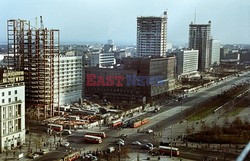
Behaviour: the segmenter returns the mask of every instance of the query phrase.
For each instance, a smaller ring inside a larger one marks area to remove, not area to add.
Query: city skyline
[[[250,1],[240,1],[232,0],[228,1],[222,0],[218,2],[214,0],[210,1],[206,0],[205,1],[193,0],[188,1],[182,0],[178,1],[164,0],[146,0],[142,1],[122,0],[108,0],[104,2],[96,0],[77,0],[73,2],[55,0],[51,2],[47,0],[41,1],[34,1],[28,0],[24,2],[13,0],[2,0],[0,7],[1,18],[0,21],[0,43],[6,43],[7,40],[6,25],[8,19],[25,19],[30,20],[34,27],[35,23],[35,17],[43,16],[45,26],[55,29],[59,29],[61,33],[60,35],[62,44],[67,43],[96,42],[105,42],[109,39],[113,39],[115,43],[124,44],[136,44],[136,20],[138,16],[160,16],[166,9],[168,12],[168,41],[177,44],[184,44],[188,43],[188,31],[189,25],[194,19],[196,11],[196,23],[201,24],[211,21],[212,26],[211,33],[214,39],[220,39],[223,45],[233,43],[238,44],[242,43],[246,44],[250,44],[250,12],[248,9],[250,6]]]

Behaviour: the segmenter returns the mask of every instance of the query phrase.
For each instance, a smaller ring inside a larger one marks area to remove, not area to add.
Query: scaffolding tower
[[[14,69],[23,70],[24,72],[26,102],[26,106],[30,108],[36,108],[37,112],[37,118],[43,118],[52,117],[55,115],[56,107],[58,107],[58,114],[60,109],[59,106],[59,88],[60,84],[59,79],[59,74],[60,64],[55,65],[55,61],[59,61],[59,30],[49,29],[42,27],[39,28],[31,26],[29,21],[23,20],[8,20],[7,24],[8,44],[8,61],[8,66]]]

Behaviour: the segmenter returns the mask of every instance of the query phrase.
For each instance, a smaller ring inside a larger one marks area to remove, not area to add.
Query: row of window
[[[11,103],[12,101],[12,99],[10,98],[8,98],[8,103]],[[19,98],[15,97],[14,101],[18,101],[18,99]],[[5,103],[5,99],[2,99],[2,103]]]
[[[8,91],[8,95],[11,95],[11,91]],[[5,92],[2,92],[2,96],[5,96]],[[15,90],[14,93],[17,94],[17,90]]]
[[[20,131],[21,129],[21,119],[14,119],[16,120],[12,120],[3,122],[3,126],[2,131],[3,129],[3,135],[9,134]]]
[[[7,118],[9,119],[17,117],[20,117],[21,115],[21,104],[17,104],[19,105],[10,106],[2,107],[2,117],[3,119],[7,119]]]

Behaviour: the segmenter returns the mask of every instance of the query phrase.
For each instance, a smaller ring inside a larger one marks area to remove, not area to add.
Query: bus
[[[106,138],[106,136],[105,132],[99,132],[89,131],[85,133],[85,135],[98,136],[96,137]]]
[[[100,137],[89,135],[84,135],[84,142],[98,144],[102,143],[102,138]]]
[[[122,120],[118,119],[120,120],[116,120],[112,122],[112,127],[115,128],[113,127],[118,127],[122,125]]]
[[[63,126],[62,125],[54,124],[48,124],[49,129],[53,130],[57,132],[59,132],[63,131]]]
[[[72,152],[74,153],[70,153],[66,155],[60,159],[54,161],[73,161],[78,159],[79,157],[80,159],[80,155],[79,152]]]
[[[174,156],[178,156],[179,155],[179,151],[178,148],[171,147],[173,148],[166,146],[159,146],[159,153],[163,155],[171,155],[171,148],[172,150],[172,155]]]

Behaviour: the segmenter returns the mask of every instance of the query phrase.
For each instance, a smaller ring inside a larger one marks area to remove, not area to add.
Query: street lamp
[[[170,134],[171,140],[171,153],[170,157],[172,158],[172,126],[170,127],[171,131],[171,136]]]

